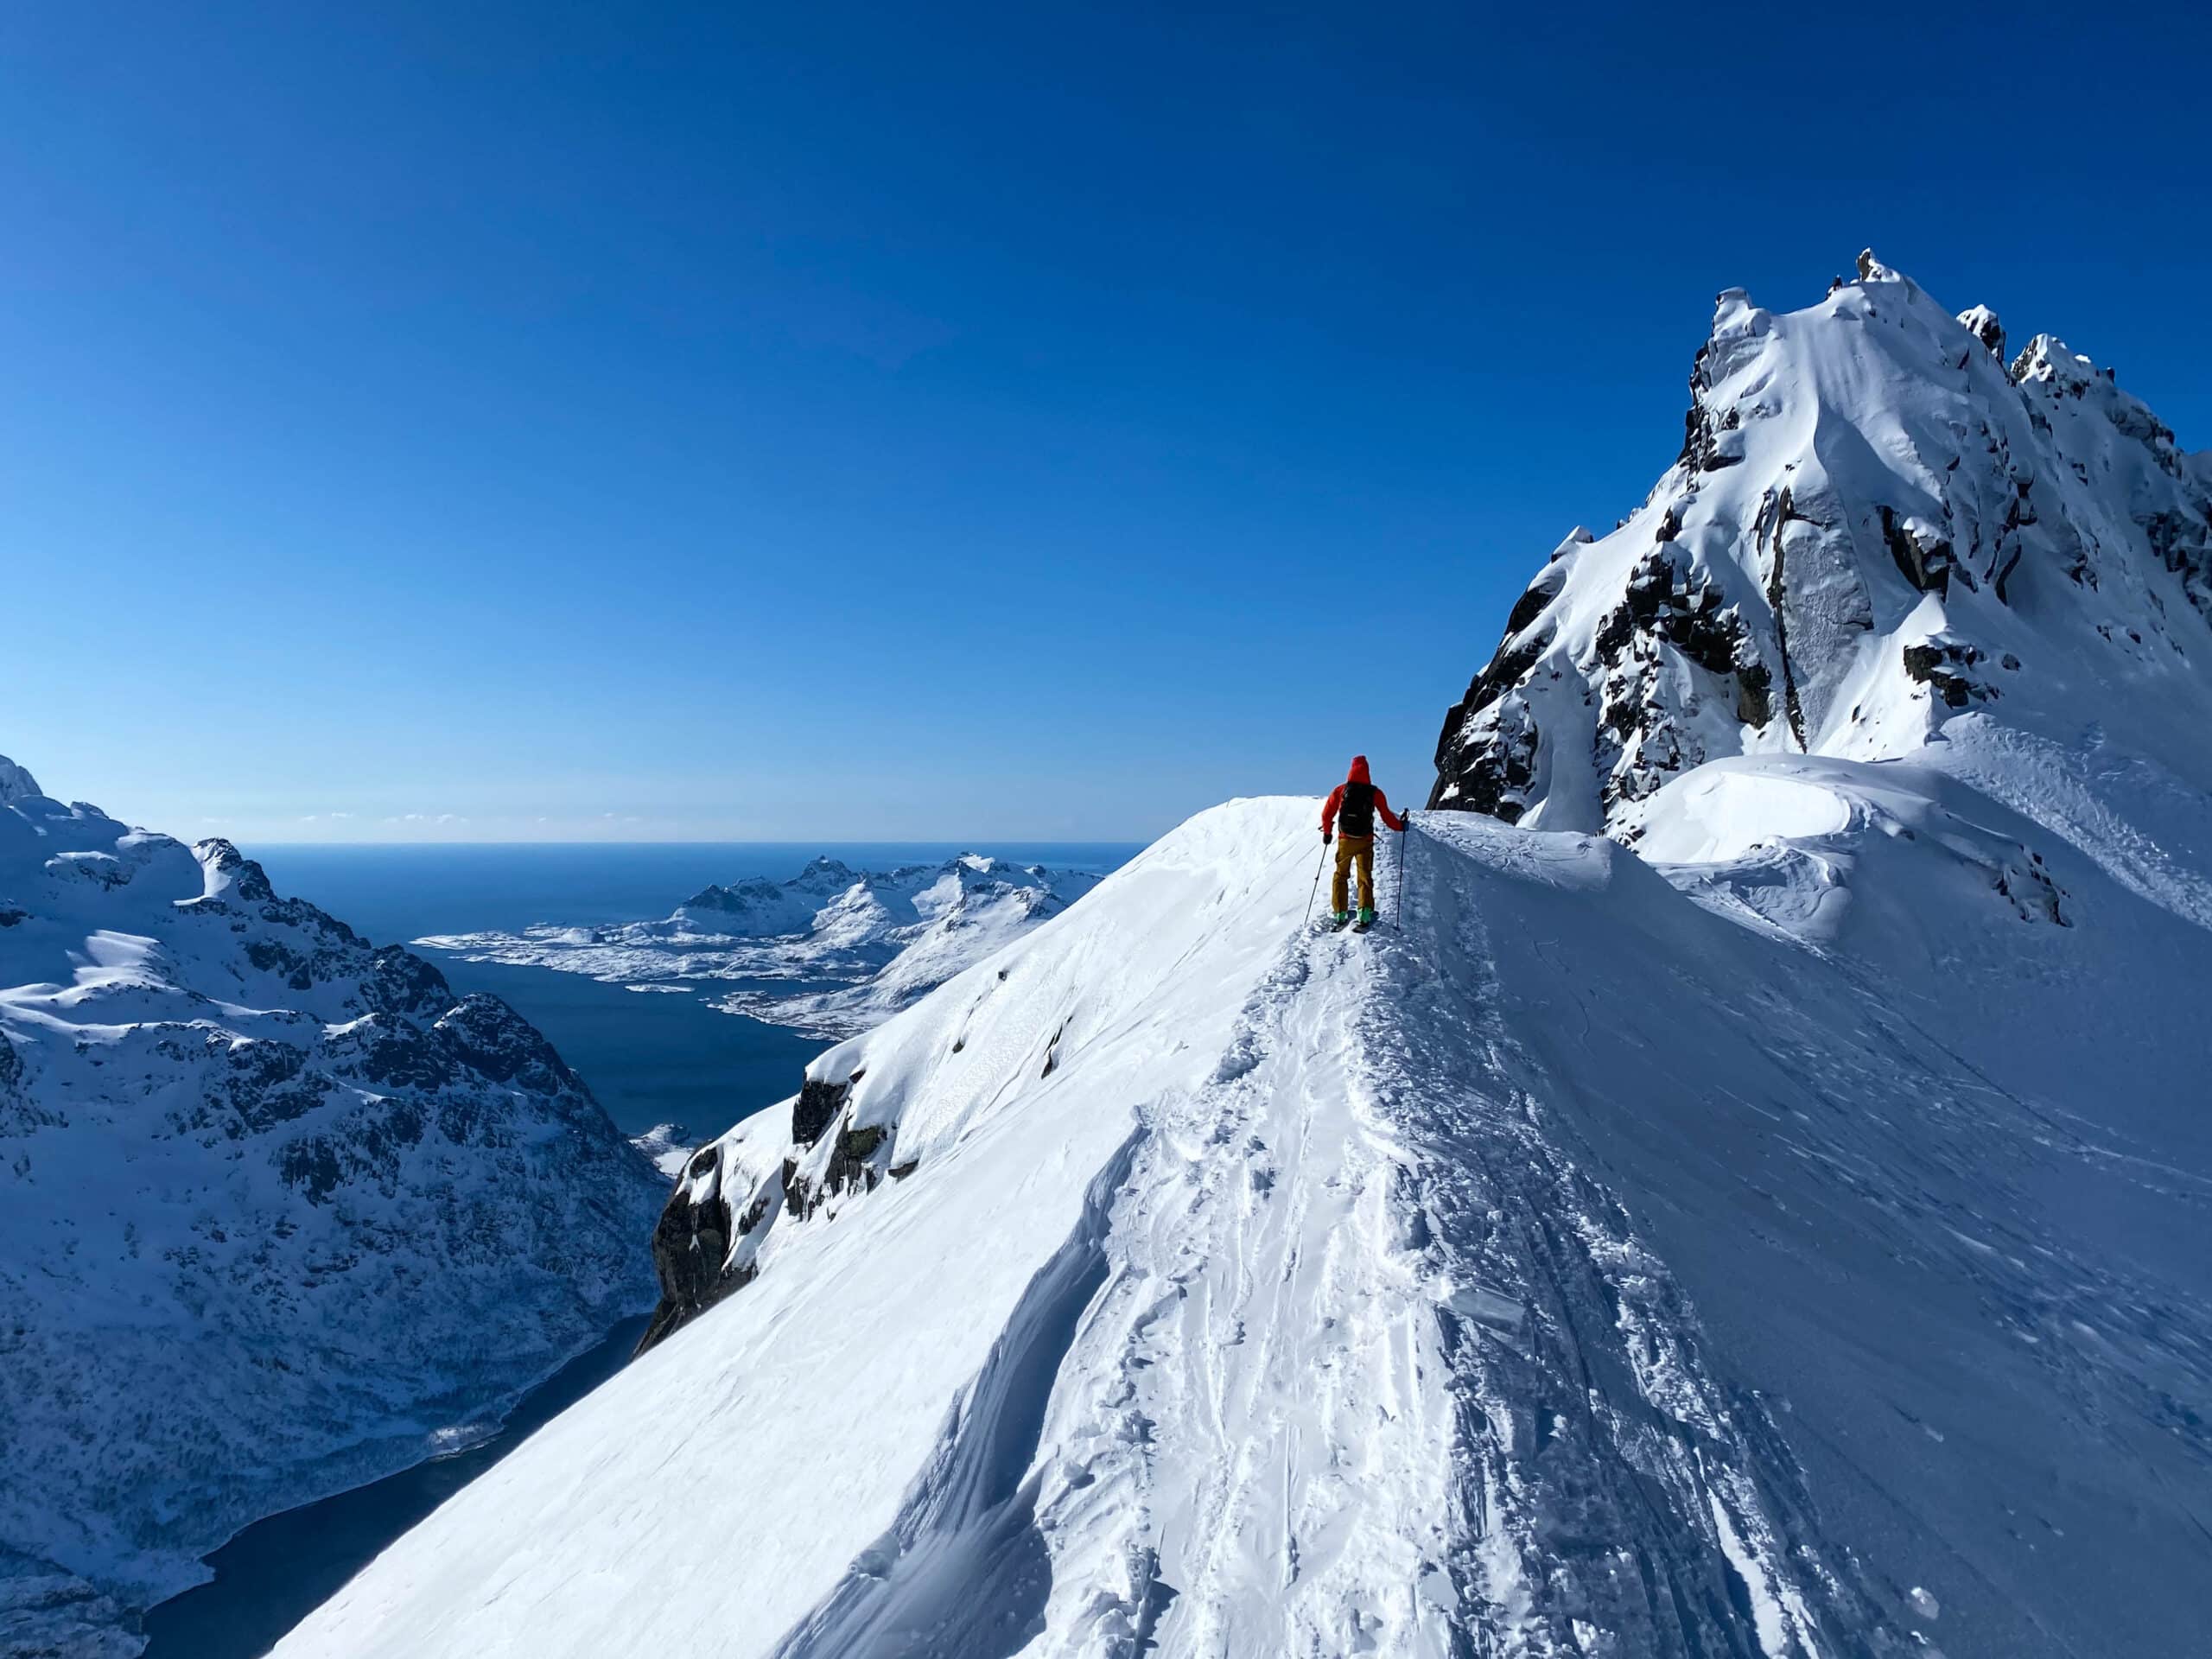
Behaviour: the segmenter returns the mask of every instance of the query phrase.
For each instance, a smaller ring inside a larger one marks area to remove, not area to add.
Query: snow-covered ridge
[[[1444,722],[1432,805],[1469,808],[1535,827],[1641,834],[1649,802],[1668,780],[1724,756],[1812,753],[1864,760],[1904,757],[1943,734],[1959,747],[1948,765],[1993,788],[2020,779],[2017,765],[1985,760],[1991,744],[2038,750],[2040,769],[2079,795],[2082,775],[2109,769],[2111,745],[2183,790],[2212,787],[2204,736],[2212,702],[2212,454],[2183,453],[2165,425],[2101,367],[2040,334],[2007,365],[2003,326],[1986,306],[1957,317],[1870,255],[1817,306],[1777,315],[1734,289],[1719,296],[1710,339],[1698,353],[1681,454],[1639,510],[1602,539],[1579,530],[1560,545],[1513,611],[1497,652]],[[2075,807],[2022,795],[2011,803],[2052,824]],[[2107,838],[2108,868],[2127,859]]]
[[[1757,800],[1666,800],[1648,837],[1678,861],[1663,874],[1605,839],[1436,813],[1411,837],[1404,935],[1314,936],[1300,926],[1313,862],[1313,801],[1245,801],[1200,815],[1071,910],[811,1066],[802,1093],[696,1152],[661,1236],[707,1308],[401,1541],[278,1649],[282,1656],[658,1653],[709,1628],[726,1653],[810,1659],[873,1653],[1553,1655],[2057,1654],[2183,1651],[2200,1626],[2212,1451],[2212,1276],[2200,1247],[2212,1136],[2195,1103],[2208,1055],[2190,1014],[2212,990],[2202,930],[2112,879],[2092,857],[1954,779],[1920,767],[1797,757],[1745,776]],[[1984,879],[2013,849],[2063,898],[2064,925]]]
[[[219,839],[194,847],[45,797],[23,769],[0,760],[0,1649],[79,1655],[136,1653],[129,1614],[204,1577],[198,1558],[251,1520],[421,1459],[447,1422],[492,1414],[651,1298],[641,1241],[664,1188],[541,1035],[496,998],[454,995],[434,967],[400,948],[376,948],[308,903],[277,896],[258,866]]]
[[[1301,925],[1314,870],[1314,801],[1239,801],[1197,817],[1058,916],[813,1064],[792,1098],[693,1151],[659,1224],[659,1344],[399,1543],[280,1647],[282,1659],[661,1653],[709,1632],[730,1656],[1500,1656],[1780,1659],[1922,1653],[2002,1659],[2193,1651],[2212,1608],[2212,1263],[2202,1244],[2211,1192],[2212,766],[2200,584],[2204,469],[2105,376],[2044,340],[2007,367],[1993,315],[1953,317],[1872,258],[1821,308],[1779,318],[1724,295],[1680,463],[1613,537],[1572,537],[1515,610],[1503,649],[1445,729],[1438,799],[1382,874],[1403,894],[1404,932],[1317,936]]]
[[[543,924],[517,933],[489,932],[428,937],[415,943],[474,960],[547,967],[641,989],[682,989],[734,981],[756,982],[715,995],[715,1007],[827,1036],[846,1036],[873,1026],[1071,903],[1096,884],[1097,875],[965,854],[941,863],[862,872],[824,855],[785,882],[760,878],[704,888],[664,919],[588,928]]]

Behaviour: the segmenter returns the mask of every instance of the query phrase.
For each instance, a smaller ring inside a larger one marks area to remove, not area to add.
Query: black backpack
[[[1375,786],[1370,783],[1346,782],[1339,809],[1338,832],[1348,836],[1372,836],[1375,830],[1374,810]]]

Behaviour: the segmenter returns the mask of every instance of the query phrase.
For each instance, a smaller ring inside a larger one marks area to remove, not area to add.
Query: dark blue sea
[[[1122,844],[660,843],[601,845],[260,846],[243,849],[261,861],[280,894],[306,898],[378,944],[408,943],[425,935],[521,929],[536,923],[601,924],[664,917],[702,887],[756,875],[786,878],[823,853],[861,869],[939,861],[967,850],[1060,868],[1110,871],[1138,850]],[[146,1615],[147,1659],[256,1659],[390,1543],[525,1436],[620,1368],[643,1325],[633,1320],[533,1392],[489,1442],[255,1524],[208,1558],[216,1579]],[[426,950],[456,988],[497,993],[538,1027],[586,1081],[617,1125],[632,1134],[671,1120],[707,1136],[797,1090],[804,1065],[824,1045],[741,1016],[719,1013],[690,995],[644,995],[548,969],[472,963]]]

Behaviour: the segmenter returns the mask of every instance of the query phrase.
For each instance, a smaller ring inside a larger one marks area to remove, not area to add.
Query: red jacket
[[[1373,791],[1373,804],[1376,814],[1389,829],[1402,832],[1405,828],[1404,821],[1391,811],[1383,791],[1373,785],[1365,756],[1355,756],[1350,766],[1346,783],[1368,785]],[[1345,792],[1345,785],[1339,785],[1330,795],[1322,810],[1320,826],[1325,835],[1332,832]]]

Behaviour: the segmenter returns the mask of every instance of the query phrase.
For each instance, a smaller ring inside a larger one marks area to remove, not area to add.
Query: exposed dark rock
[[[363,999],[372,1010],[428,1020],[454,1004],[455,999],[448,983],[440,971],[427,960],[400,946],[388,946],[375,950],[361,987]]]
[[[850,1093],[850,1081],[828,1082],[809,1077],[804,1080],[798,1097],[792,1108],[791,1135],[793,1144],[804,1148],[814,1145],[842,1109]]]
[[[1986,306],[1978,306],[1961,315],[1960,321],[2002,365],[2005,359],[2006,335],[1997,314]]]
[[[2160,511],[2139,516],[2137,522],[2143,527],[2152,551],[2170,572],[2180,577],[2185,594],[2198,611],[2212,620],[2212,527],[2203,517],[2193,518],[2176,511]]]
[[[1480,728],[1454,757],[1456,764],[1448,774],[1441,772],[1429,801],[1429,807],[1481,812],[1509,823],[1517,823],[1528,808],[1527,794],[1535,782],[1539,734],[1525,698],[1516,691],[1495,707],[1480,723]],[[1447,795],[1447,785],[1458,785]]]
[[[345,1179],[337,1147],[322,1136],[312,1136],[287,1144],[282,1150],[278,1161],[279,1174],[288,1185],[303,1188],[309,1201],[319,1205],[326,1201]]]
[[[1993,699],[1999,694],[1983,678],[1968,671],[1986,658],[1976,647],[1961,641],[1940,639],[1905,647],[1902,654],[1904,671],[1912,680],[1928,685],[1949,708],[1963,709],[1974,702]]]
[[[581,1096],[588,1103],[588,1090],[544,1038],[501,999],[482,993],[471,993],[438,1020],[433,1028],[458,1062],[494,1081],[560,1098]]]
[[[1523,631],[1541,615],[1563,588],[1567,572],[1561,565],[1553,563],[1541,571],[1516,601],[1510,613],[1505,630],[1505,639],[1509,640]]]
[[[872,1190],[880,1179],[880,1173],[870,1160],[887,1139],[886,1131],[879,1126],[848,1127],[840,1132],[823,1179],[823,1197],[853,1189]]]
[[[1497,721],[1478,722],[1478,718],[1508,690],[1518,685],[1553,643],[1549,629],[1531,626],[1565,582],[1566,565],[1554,563],[1540,574],[1515,607],[1515,616],[1524,619],[1518,627],[1510,626],[1490,664],[1473,679],[1462,700],[1446,713],[1435,750],[1439,777],[1427,802],[1430,807],[1478,810],[1497,815],[1500,805],[1510,804],[1516,766],[1503,753],[1489,753],[1496,739]]]
[[[1947,596],[1954,565],[1953,549],[1948,541],[1932,535],[1924,537],[1897,517],[1891,507],[1884,505],[1879,510],[1883,533],[1897,566],[1917,590]]]
[[[1723,435],[1737,431],[1741,416],[1732,406],[1714,413],[1707,401],[1713,388],[1711,371],[1712,344],[1708,340],[1696,353],[1689,382],[1691,404],[1685,416],[1685,437],[1676,464],[1692,472],[1712,472],[1740,463],[1744,459],[1741,440],[1726,441]],[[1671,532],[1662,527],[1660,540],[1671,539]]]

